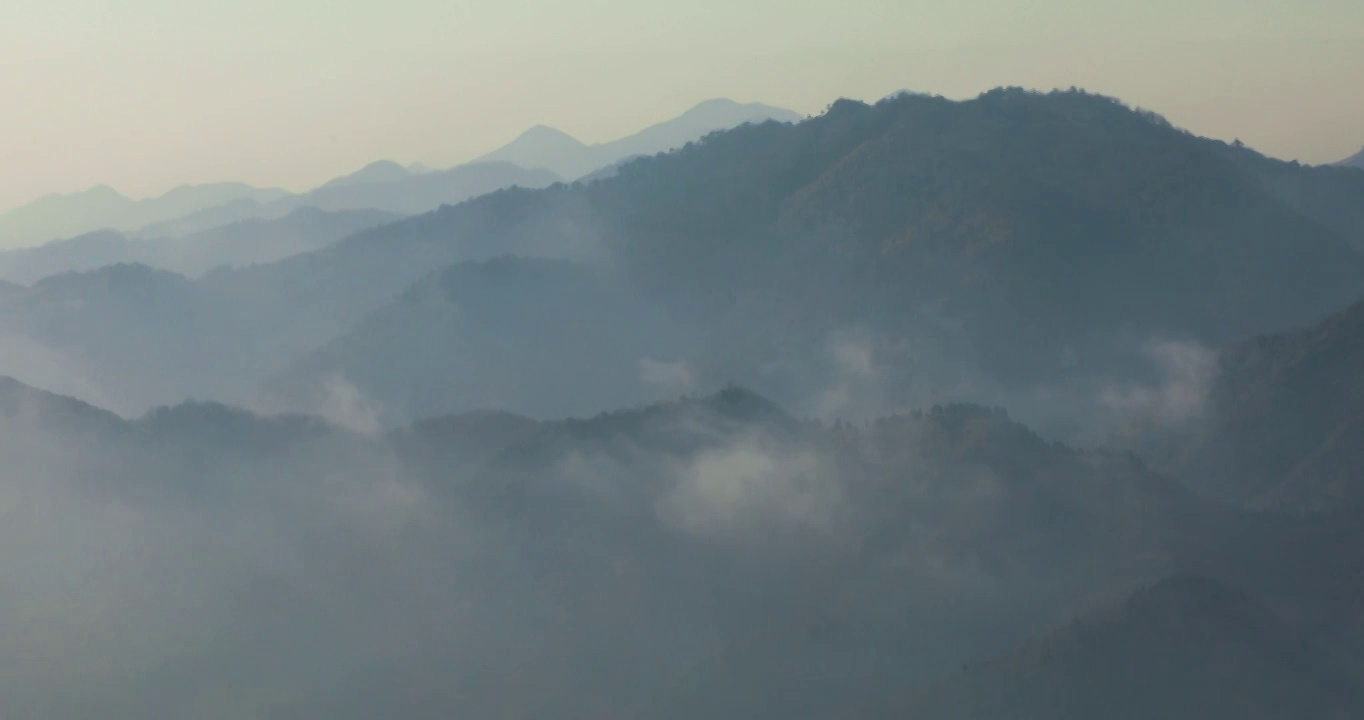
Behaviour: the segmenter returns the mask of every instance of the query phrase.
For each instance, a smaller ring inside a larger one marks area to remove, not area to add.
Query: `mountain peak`
[[[561,143],[565,145],[581,146],[585,144],[563,131],[543,124],[537,124],[528,129],[518,136],[514,143],[532,142],[537,143]]]
[[[412,172],[398,163],[391,160],[379,160],[366,165],[356,172],[337,178],[326,183],[321,187],[332,187],[362,184],[392,182],[408,177]]]
[[[718,130],[725,130],[747,123],[773,119],[782,122],[796,122],[803,118],[792,111],[756,103],[743,104],[727,98],[716,98],[699,103],[681,115],[646,128],[632,135],[609,142],[587,145],[560,130],[544,125],[532,126],[507,145],[479,158],[475,162],[505,161],[527,168],[546,168],[566,179],[577,179],[612,166],[626,158],[643,155],[648,156],[676,149]]]

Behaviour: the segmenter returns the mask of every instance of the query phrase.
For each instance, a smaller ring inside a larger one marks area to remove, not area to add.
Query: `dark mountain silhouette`
[[[1075,622],[1000,659],[971,665],[954,678],[892,711],[883,709],[867,717],[1039,720],[1154,718],[1205,720],[1314,718],[1342,720],[1364,713],[1364,699],[1358,677],[1345,672],[1330,656],[1313,647],[1248,594],[1204,578],[1182,575],[1141,590],[1115,610]]]
[[[504,161],[530,168],[546,168],[567,179],[577,179],[633,156],[652,155],[678,148],[700,139],[710,132],[729,129],[747,123],[759,123],[771,120],[782,122],[798,122],[802,117],[794,112],[756,103],[742,104],[726,99],[717,99],[701,103],[676,118],[647,128],[633,135],[613,141],[589,146],[558,130],[544,126],[532,127],[508,145],[482,157],[480,161]]]
[[[1197,432],[1174,443],[1169,459],[1171,469],[1206,491],[1237,502],[1301,512],[1321,512],[1364,503],[1364,352],[1364,303],[1357,303],[1310,328],[1276,335],[1263,335],[1231,346],[1221,353],[1217,378],[1210,391],[1208,418]]]
[[[206,185],[178,187],[157,198],[137,201],[126,198],[108,186],[99,186],[84,192],[67,195],[50,195],[18,208],[0,214],[0,249],[31,246],[57,239],[70,237],[101,229],[131,230],[230,202],[245,200],[269,202],[287,195],[286,191],[275,189],[260,189],[237,183],[220,183]]]
[[[35,247],[0,252],[0,277],[21,284],[31,284],[45,277],[71,271],[83,272],[118,263],[139,263],[187,275],[199,275],[220,265],[237,266],[272,262],[296,254],[321,248],[345,236],[398,219],[398,215],[368,210],[328,212],[310,208],[300,208],[278,219],[240,221],[210,230],[172,238],[132,238],[110,231],[100,231]]]

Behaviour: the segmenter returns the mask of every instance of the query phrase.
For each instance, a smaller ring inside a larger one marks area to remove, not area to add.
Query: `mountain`
[[[274,262],[295,255],[321,249],[345,237],[401,219],[402,215],[376,210],[347,210],[325,211],[310,207],[301,207],[276,220],[248,220],[230,224],[211,230],[168,239],[143,241],[152,247],[154,257],[143,258],[143,262],[186,275],[197,276],[222,266],[238,267]]]
[[[728,129],[747,123],[760,123],[772,120],[785,123],[799,122],[802,116],[794,112],[756,103],[742,104],[726,99],[716,99],[701,103],[676,118],[663,122],[621,139],[589,146],[556,129],[543,126],[533,127],[509,144],[482,157],[478,161],[504,161],[531,168],[548,168],[563,178],[580,178],[633,156],[652,155],[678,148],[700,139],[710,132]]]
[[[312,208],[332,212],[365,210],[398,215],[420,214],[503,188],[514,187],[541,188],[558,181],[558,177],[546,170],[527,170],[504,163],[483,163],[463,165],[443,171],[413,171],[382,160],[353,174],[329,182],[309,192],[264,203],[242,200],[203,210],[170,221],[144,227],[136,233],[140,237],[181,237],[203,232],[246,220],[266,220],[280,218],[303,208]]]
[[[205,185],[178,187],[157,198],[137,201],[128,199],[107,186],[99,186],[84,192],[67,195],[50,195],[0,215],[0,248],[13,248],[30,246],[61,238],[66,238],[100,229],[131,230],[230,202],[245,200],[267,202],[286,196],[287,192],[276,189],[260,189],[237,183],[220,183]]]
[[[138,255],[139,246],[118,232],[107,230],[100,230],[64,240],[54,240],[38,246],[0,251],[0,277],[17,284],[29,285],[45,277],[69,271],[86,271],[109,265],[130,261]]]
[[[585,183],[591,183],[600,180],[608,179],[617,175],[622,167],[632,161],[645,156],[643,155],[632,155],[580,177],[576,182]]]
[[[415,173],[393,161],[381,160],[369,164],[354,173],[334,179],[325,183],[322,187],[334,187],[361,184],[395,182],[405,179]]]
[[[1239,338],[1301,326],[1364,296],[1364,225],[1353,222],[1364,190],[1347,170],[1297,166],[1182,132],[1153,115],[1086,93],[1000,90],[963,102],[910,94],[869,106],[841,100],[821,116],[798,124],[765,123],[714,134],[686,149],[627,162],[614,177],[587,184],[507,189],[349,236],[336,244],[269,264],[208,273],[195,286],[223,309],[209,314],[227,325],[192,330],[228,347],[237,388],[275,376],[312,383],[316,375],[279,373],[325,355],[315,370],[340,369],[372,378],[385,361],[434,370],[457,355],[445,311],[413,310],[383,333],[362,322],[429,275],[455,264],[512,255],[566,260],[595,268],[639,305],[657,309],[653,338],[686,339],[678,353],[631,345],[629,358],[598,357],[612,367],[652,360],[647,372],[670,387],[743,384],[806,416],[864,418],[943,401],[1001,402],[1049,436],[1085,442],[1135,418],[1180,420],[1190,408],[1179,394],[1200,380],[1202,354]],[[473,407],[395,376],[371,387],[394,421]],[[475,365],[492,383],[499,366],[527,367],[554,355],[552,346],[490,344]],[[519,410],[579,414],[600,407],[583,392],[577,404]],[[492,166],[468,166],[491,187],[510,181]],[[439,173],[387,184],[411,202],[406,183],[441,178]],[[479,377],[452,366],[449,376],[477,387]],[[1321,188],[1312,205],[1289,187]],[[271,385],[276,394],[297,398],[310,391]],[[416,356],[400,361],[389,348],[406,348]],[[664,396],[620,395],[617,404]],[[200,369],[176,366],[185,382]],[[583,299],[583,318],[600,307]],[[326,188],[345,195],[366,186]],[[645,371],[628,374],[632,387]],[[204,385],[223,387],[215,374]]]
[[[679,360],[702,386],[735,382],[754,387],[804,414],[866,415],[948,399],[1007,403],[1027,419],[1056,414],[1090,418],[1084,433],[1135,413],[1157,412],[1167,357],[1155,347],[1213,348],[1256,333],[1281,331],[1316,319],[1364,295],[1364,223],[1351,220],[1364,189],[1338,169],[1295,166],[1190,135],[1111,99],[1079,92],[1037,93],[1003,89],[963,102],[910,94],[870,106],[841,100],[822,116],[794,125],[749,125],[715,135],[678,152],[627,162],[614,177],[583,185],[504,191],[359,235],[326,250],[213,280],[258,298],[289,287],[291,312],[309,312],[293,325],[317,330],[318,347],[341,335],[437,267],[509,254],[602,261],[642,298],[666,310],[668,334],[695,339]],[[1311,212],[1283,190],[1292,177],[1330,189]]]
[[[124,421],[117,415],[72,398],[37,389],[6,376],[0,376],[0,414],[7,422],[20,421],[28,430],[49,431],[78,434],[96,434],[116,428]]]
[[[1209,493],[1256,507],[1270,507],[1298,512],[1321,512],[1364,504],[1364,484],[1360,480],[1364,465],[1364,302],[1357,303],[1304,330],[1261,336],[1229,346],[1220,353],[1216,378],[1209,391],[1207,419],[1166,449],[1169,467]]]
[[[361,171],[359,180],[346,179],[339,184],[329,184],[276,205],[297,207],[310,206],[325,210],[334,210],[366,208],[401,214],[414,214],[432,211],[445,204],[453,204],[503,188],[516,186],[531,188],[545,187],[559,180],[558,176],[544,169],[525,169],[509,163],[481,162],[454,167],[448,170],[419,174],[406,173],[380,180],[368,179],[367,174],[374,166]]]
[[[1361,150],[1360,152],[1350,157],[1335,164],[1341,166],[1364,168],[1364,150]]]
[[[256,364],[272,362],[258,347],[240,345],[240,338],[249,337],[264,314],[247,300],[228,299],[178,274],[137,264],[117,264],[84,273],[65,273],[43,279],[0,304],[0,330],[9,351],[0,357],[0,374],[25,378],[43,386],[99,404],[125,415],[135,415],[157,405],[177,403],[191,397],[246,397],[255,380],[247,373]]]
[[[30,510],[0,527],[4,546],[41,552],[41,561],[8,562],[7,573],[27,589],[27,605],[0,605],[0,621],[28,619],[24,635],[0,635],[0,655],[39,647],[53,660],[0,679],[7,703],[46,718],[169,718],[210,705],[243,716],[267,700],[277,717],[371,718],[378,708],[403,706],[410,717],[478,716],[499,710],[512,717],[1000,717],[1185,717],[1199,709],[1214,717],[1354,717],[1359,696],[1338,656],[1361,647],[1340,621],[1359,618],[1350,566],[1360,525],[1252,519],[1200,498],[1127,455],[1078,450],[1044,440],[997,408],[951,404],[854,425],[801,420],[759,394],[741,388],[573,419],[540,421],[503,412],[476,412],[427,420],[386,433],[357,433],[311,416],[262,416],[218,403],[183,403],[128,420],[76,401],[0,379],[0,487]],[[1180,569],[1189,566],[1238,577],[1273,599],[1273,611],[1247,594]],[[1323,650],[1302,628],[1314,610],[1343,645]],[[105,619],[71,643],[70,613]],[[1100,615],[1088,609],[1170,576]],[[224,672],[252,692],[222,692]]]
[[[272,262],[288,256],[321,248],[345,236],[398,219],[397,215],[365,210],[330,212],[309,208],[300,208],[278,219],[240,221],[209,230],[171,238],[130,238],[111,231],[98,231],[66,240],[53,241],[40,246],[0,252],[0,278],[27,285],[46,277],[67,272],[84,272],[119,263],[138,263],[191,276],[200,275],[217,266],[238,266]]]
[[[416,285],[317,352],[305,357],[273,384],[298,407],[308,409],[325,400],[330,378],[342,377],[365,397],[383,405],[390,424],[455,412],[493,408],[543,417],[563,417],[595,407],[634,405],[687,389],[673,385],[650,385],[647,369],[682,351],[682,338],[670,336],[666,317],[608,273],[560,260],[503,257],[487,261],[457,264]]]
[[[883,710],[867,717],[1041,720],[1152,718],[1211,720],[1250,718],[1314,718],[1343,720],[1364,713],[1364,692],[1359,681],[1296,634],[1254,598],[1217,582],[1194,576],[1178,576],[1139,591],[1119,607],[1092,619],[1079,620],[1000,659],[972,664],[956,676],[893,711]]]

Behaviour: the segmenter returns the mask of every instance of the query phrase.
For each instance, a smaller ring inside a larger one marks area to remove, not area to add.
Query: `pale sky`
[[[1002,84],[1048,89],[1076,85],[1152,109],[1198,134],[1241,140],[1270,154],[1310,162],[1341,160],[1364,143],[1364,0],[1027,0],[840,0],[321,0],[0,0],[0,210],[51,192],[72,192],[104,183],[134,197],[154,196],[176,185],[229,179],[302,190],[381,158],[447,167],[491,150],[537,122],[555,126],[587,142],[614,139],[715,97],[764,102],[813,114],[840,96],[873,100],[901,88],[963,98]]]

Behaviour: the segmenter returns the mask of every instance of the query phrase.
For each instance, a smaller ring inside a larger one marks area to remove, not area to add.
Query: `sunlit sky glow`
[[[965,98],[995,86],[1086,87],[1159,112],[1195,133],[1243,141],[1273,155],[1315,163],[1339,160],[1364,145],[1364,6],[1359,0],[1150,0],[1140,3],[1099,0],[1035,0],[1031,2],[883,0],[693,0],[665,3],[646,0],[507,0],[5,0],[0,12],[0,209],[52,192],[72,192],[105,182],[134,197],[158,194],[178,184],[231,179],[301,190],[380,158],[448,167],[492,149],[537,123],[551,124],[585,141],[611,140],[715,97],[760,101],[813,114],[839,96],[873,100],[901,88]]]

